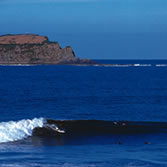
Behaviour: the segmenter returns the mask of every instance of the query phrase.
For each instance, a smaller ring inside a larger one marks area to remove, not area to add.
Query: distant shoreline
[[[76,66],[85,67],[83,66],[87,67],[85,66],[94,67],[137,67],[135,68],[140,67],[167,67],[167,64],[102,64],[98,63],[94,64],[23,64],[25,63],[17,64],[19,63],[15,64],[9,63],[11,64],[0,64],[0,66]]]

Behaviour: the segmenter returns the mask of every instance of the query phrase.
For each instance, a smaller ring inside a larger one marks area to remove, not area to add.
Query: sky
[[[0,0],[0,35],[9,34],[17,34],[30,33],[48,36],[51,41],[58,41],[61,47],[70,46],[72,47],[77,57],[95,59],[167,59],[167,0]]]

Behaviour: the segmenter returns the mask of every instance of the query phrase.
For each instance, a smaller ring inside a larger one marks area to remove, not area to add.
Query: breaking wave
[[[32,132],[34,128],[39,127],[43,127],[45,120],[44,118],[35,118],[31,120],[29,119],[25,119],[18,121],[1,122],[0,125],[0,143],[9,142],[20,140],[32,135]]]
[[[82,65],[74,65],[77,66],[87,66],[102,67],[150,67],[153,65],[151,64],[89,64],[91,65],[87,64],[89,65],[82,64],[84,65],[80,64]]]
[[[89,65],[81,64],[82,65],[78,64],[80,65],[74,65],[77,66],[86,66],[101,67],[167,67],[167,64],[89,64],[91,65],[87,64]]]
[[[147,122],[119,121],[115,121],[93,120],[54,120],[42,118],[35,118],[31,120],[29,119],[25,119],[18,121],[1,122],[0,125],[0,143],[11,142],[12,142],[24,139],[30,136],[45,137],[50,137],[54,136],[60,139],[60,137],[68,138],[72,136],[72,137],[77,136],[94,136],[99,135],[101,136],[110,134],[115,135],[121,134],[122,135],[129,135],[157,133],[167,133],[167,122]]]

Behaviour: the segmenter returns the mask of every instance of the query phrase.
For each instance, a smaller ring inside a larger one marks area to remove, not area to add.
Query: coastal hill
[[[43,36],[36,35],[30,34],[24,34],[20,35],[8,35],[0,36],[0,64],[92,64],[96,63],[88,59],[81,59],[76,57],[71,47],[69,47],[61,48],[57,42],[50,42],[47,37]]]
[[[40,44],[44,42],[47,42],[48,40],[48,38],[44,36],[34,35],[30,34],[26,35],[22,34],[24,35],[8,35],[0,36],[0,44]]]

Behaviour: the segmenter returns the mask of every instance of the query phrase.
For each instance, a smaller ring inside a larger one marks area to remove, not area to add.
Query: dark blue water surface
[[[119,60],[111,61],[101,60],[100,62],[109,64],[130,65],[128,66],[49,66],[45,65],[33,66],[0,66],[0,122],[16,121],[24,119],[31,119],[40,117],[54,119],[58,119],[76,120],[81,119],[112,120],[144,121],[167,122],[167,61],[163,60],[146,61],[138,60]],[[54,139],[49,139],[27,138],[21,141],[5,143],[0,144],[0,166],[45,166],[82,167],[91,166],[89,167],[128,166],[132,167],[141,166],[167,166],[167,134],[144,134],[142,135],[129,135],[97,136],[92,137],[78,138],[66,145],[60,144],[59,146],[55,144]],[[151,144],[144,144],[145,141],[149,141]],[[148,64],[145,66],[139,66],[138,64]],[[121,140],[121,144],[116,143]],[[131,65],[137,64],[135,67]]]

